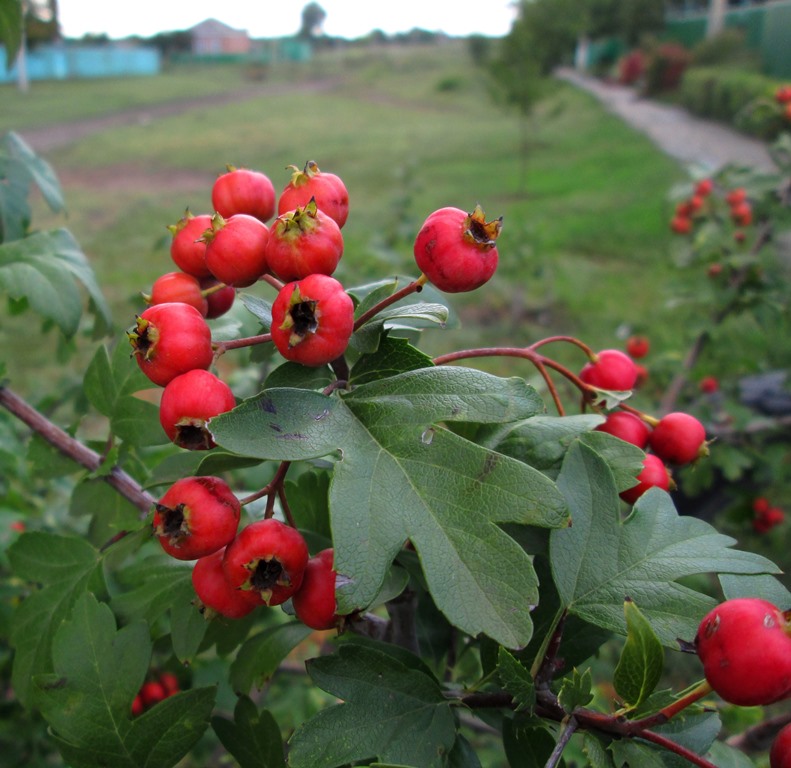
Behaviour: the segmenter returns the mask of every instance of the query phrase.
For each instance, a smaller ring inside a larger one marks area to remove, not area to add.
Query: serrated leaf
[[[579,707],[583,707],[590,703],[593,698],[592,681],[592,674],[590,668],[581,673],[575,668],[571,673],[563,679],[558,696],[558,700],[562,707],[568,712],[572,712]]]
[[[529,670],[525,667],[507,650],[500,647],[498,652],[497,671],[502,686],[513,698],[517,705],[516,712],[532,708],[535,702],[535,689],[532,677]]]
[[[582,749],[587,759],[589,768],[615,768],[612,757],[597,736],[588,732],[584,734]]]
[[[271,713],[266,709],[259,711],[248,696],[240,696],[235,707],[233,721],[220,717],[212,717],[212,727],[222,743],[228,751],[238,762],[241,768],[285,768],[283,744],[279,727]]]
[[[332,380],[333,376],[328,366],[311,367],[287,361],[274,368],[265,380],[265,388],[293,387],[302,389],[323,390]]]
[[[785,610],[791,607],[791,592],[775,577],[768,575],[752,575],[720,574],[719,579],[726,600],[744,597],[754,597],[764,599]]]
[[[628,600],[623,604],[627,631],[626,641],[614,673],[613,682],[617,694],[631,707],[637,707],[653,692],[661,677],[664,663],[664,655],[663,648],[650,625],[634,602]]]
[[[56,735],[58,746],[67,762],[74,768],[94,768],[98,765],[111,765],[115,768],[170,768],[184,756],[205,731],[214,702],[215,692],[213,688],[194,689],[171,696],[138,718],[131,719],[131,703],[145,677],[150,660],[151,648],[146,623],[135,622],[117,630],[114,616],[107,605],[99,603],[91,593],[85,593],[74,605],[71,618],[62,624],[55,635],[53,645],[54,673],[34,678],[35,693],[34,701]]]
[[[504,719],[502,728],[503,736],[503,746],[510,768],[544,768],[556,745],[556,738],[540,720],[534,719],[529,720],[525,723],[520,723],[512,719]]]
[[[93,582],[101,583],[100,559],[97,550],[83,539],[40,532],[30,532],[22,535],[7,551],[13,572],[17,577],[43,586],[23,600],[14,613],[10,642],[15,649],[12,683],[17,697],[26,707],[30,700],[32,676],[52,670],[51,654],[52,640],[56,629],[69,614],[75,602]]]
[[[377,350],[370,354],[363,355],[353,367],[351,371],[350,381],[355,385],[361,384],[413,370],[429,367],[432,363],[430,357],[410,344],[407,339],[385,335],[380,338]]]
[[[376,320],[383,323],[385,328],[422,328],[434,325],[444,326],[450,313],[444,304],[422,302],[410,304],[397,304],[383,310],[377,314]]]
[[[308,671],[315,684],[345,702],[324,710],[298,728],[290,741],[289,764],[290,768],[331,768],[375,756],[380,762],[428,768],[438,768],[443,765],[456,740],[456,725],[449,701],[445,698],[439,685],[433,678],[406,666],[387,654],[357,645],[343,645],[337,654],[309,660]]]
[[[651,489],[639,499],[628,519],[620,521],[620,507],[615,483],[606,462],[589,447],[577,442],[569,450],[558,478],[558,487],[567,499],[573,523],[569,529],[551,531],[550,552],[554,578],[563,606],[593,624],[624,635],[626,630],[622,606],[627,595],[636,601],[664,646],[675,647],[677,637],[693,637],[701,617],[717,603],[714,599],[678,583],[678,579],[695,574],[711,572],[742,573],[778,573],[777,565],[759,555],[732,549],[735,540],[718,532],[702,520],[678,515],[668,494],[658,489]]]
[[[239,650],[230,668],[230,680],[234,691],[248,693],[254,685],[260,686],[274,674],[285,657],[301,642],[311,634],[311,630],[300,622],[293,621],[268,628],[246,640]]]
[[[638,447],[607,433],[596,431],[591,431],[580,436],[580,441],[589,446],[607,463],[615,481],[616,489],[619,493],[636,485],[636,478],[644,467],[643,463],[645,456],[644,452]]]
[[[658,749],[633,739],[620,739],[612,742],[610,749],[616,766],[633,766],[641,768],[667,768]]]
[[[526,465],[467,441],[438,425],[443,421],[506,422],[522,418],[544,407],[539,398],[521,379],[503,379],[465,368],[427,368],[360,386],[341,399],[301,390],[270,389],[211,421],[214,439],[227,449],[255,458],[292,461],[341,454],[343,458],[334,464],[330,503],[336,569],[341,576],[337,596],[341,614],[368,607],[381,587],[390,564],[409,538],[418,552],[430,591],[439,609],[458,627],[471,635],[486,633],[508,648],[524,645],[531,636],[530,606],[537,601],[537,582],[529,555],[498,526],[508,522],[546,527],[566,525],[565,504],[550,480]]]
[[[8,155],[30,181],[34,183],[41,193],[49,208],[55,213],[64,211],[64,203],[61,186],[51,165],[34,151],[20,135],[14,132],[8,132],[2,138],[2,153]],[[8,169],[4,168],[5,173],[0,175],[7,175]]]
[[[242,293],[239,296],[245,308],[256,317],[263,327],[264,332],[268,332],[271,326],[272,318],[272,302],[267,301],[258,297],[248,294]]]
[[[96,321],[97,334],[106,332],[111,324],[110,312],[86,258],[71,234],[65,229],[41,232],[0,245],[0,285],[13,300],[25,299],[34,311],[55,324],[66,337],[72,337],[78,329],[82,313],[82,300],[78,288],[80,284],[88,291]]]
[[[331,536],[328,501],[330,473],[317,471],[309,471],[299,475],[295,481],[290,479],[285,482],[285,493],[295,522],[298,528],[305,530],[331,541]]]

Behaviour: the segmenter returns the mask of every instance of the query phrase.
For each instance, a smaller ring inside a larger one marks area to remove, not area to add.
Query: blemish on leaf
[[[277,410],[272,400],[268,397],[264,397],[259,400],[258,404],[259,408],[265,412],[275,414]]]

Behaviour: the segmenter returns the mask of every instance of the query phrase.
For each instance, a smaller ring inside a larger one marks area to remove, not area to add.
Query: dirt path
[[[31,147],[39,154],[73,143],[93,134],[120,126],[144,124],[156,119],[182,113],[194,109],[231,103],[236,103],[264,96],[277,96],[298,88],[307,93],[329,90],[338,83],[332,79],[307,81],[301,83],[263,84],[197,98],[154,104],[101,116],[25,130],[18,132]]]
[[[764,143],[736,132],[720,124],[694,117],[680,108],[641,98],[632,88],[603,82],[570,69],[558,70],[557,76],[593,94],[605,107],[648,136],[661,150],[685,164],[701,165],[706,171],[712,173],[726,165],[749,166],[768,171],[775,170],[774,165]]]

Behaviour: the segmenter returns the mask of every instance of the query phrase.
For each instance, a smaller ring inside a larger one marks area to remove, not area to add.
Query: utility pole
[[[710,0],[706,30],[706,38],[709,39],[716,36],[721,33],[724,27],[725,19],[725,13],[727,4],[727,0]]]

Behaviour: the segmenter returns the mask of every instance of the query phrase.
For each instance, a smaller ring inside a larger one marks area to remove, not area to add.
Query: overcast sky
[[[157,33],[187,29],[208,18],[214,18],[233,27],[247,30],[252,37],[278,37],[296,33],[300,29],[302,10],[309,0],[220,0],[135,0],[131,2],[104,0],[62,0],[58,4],[62,35],[76,39],[87,33],[106,34],[113,39],[135,35],[149,37]],[[416,27],[432,31],[442,31],[455,36],[477,33],[495,36],[505,35],[509,30],[514,16],[513,0],[477,0],[473,3],[456,0],[390,0],[386,2],[371,0],[319,0],[319,4],[326,12],[324,30],[327,35],[353,38],[363,36],[377,28],[389,34],[408,31]]]

